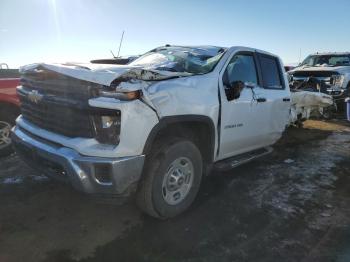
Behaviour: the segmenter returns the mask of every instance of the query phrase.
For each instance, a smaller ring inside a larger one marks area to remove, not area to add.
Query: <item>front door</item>
[[[256,148],[260,147],[261,140],[264,132],[258,124],[264,122],[264,117],[258,112],[264,107],[264,103],[259,103],[256,99],[260,89],[257,69],[258,67],[256,56],[253,52],[240,52],[233,55],[226,67],[219,82],[221,86],[220,90],[225,90],[225,94],[222,95],[221,114],[220,147],[218,159],[222,159],[252,150]],[[233,92],[235,88],[239,89],[243,85],[242,91]]]
[[[290,93],[283,72],[282,65],[278,58],[269,55],[252,52],[240,52],[233,55],[222,74],[219,85],[226,92],[221,97],[222,105],[220,135],[220,147],[218,159],[223,159],[228,157],[271,145],[280,137],[286,126],[289,118],[290,98]],[[239,89],[243,87],[242,91],[232,92],[235,88]]]

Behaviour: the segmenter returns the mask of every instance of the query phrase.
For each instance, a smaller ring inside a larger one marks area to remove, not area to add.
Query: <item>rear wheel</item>
[[[176,216],[186,210],[193,202],[198,192],[200,186],[202,175],[202,159],[201,154],[197,147],[190,141],[182,139],[176,139],[171,142],[165,143],[157,143],[146,163],[144,176],[140,184],[137,196],[137,201],[140,208],[151,216],[164,219]]]
[[[11,154],[13,151],[10,135],[10,132],[12,128],[15,124],[15,120],[17,116],[16,112],[10,111],[5,111],[7,112],[2,111],[1,113],[0,111],[0,157],[6,156]]]

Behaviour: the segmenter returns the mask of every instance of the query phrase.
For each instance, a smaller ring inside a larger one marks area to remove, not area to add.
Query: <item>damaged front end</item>
[[[318,92],[332,96],[335,104],[334,111],[344,111],[345,99],[349,96],[350,80],[350,53],[325,53],[321,54],[317,53],[309,56],[296,68],[289,72],[290,78],[290,87],[292,91],[303,91]]]
[[[330,118],[328,108],[332,106],[334,103],[332,96],[318,92],[302,91],[295,91],[291,93],[291,103],[290,124],[295,126],[301,127],[303,122],[311,117],[318,117],[323,116],[321,117]]]
[[[107,156],[140,154],[149,131],[159,120],[163,116],[176,107],[174,101],[181,100],[192,100],[185,106],[197,103],[192,96],[182,97],[192,86],[200,86],[203,92],[210,86],[207,78],[203,77],[198,85],[198,77],[211,71],[222,56],[224,49],[215,47],[207,48],[177,47],[161,47],[146,54],[128,65],[123,66],[91,64],[50,64],[44,63],[27,65],[19,69],[22,75],[21,86],[17,89],[22,105],[22,116],[18,121],[20,128],[34,126],[36,135],[75,149],[86,155],[100,155]],[[137,127],[144,129],[142,136],[133,131]]]
[[[99,96],[99,92],[103,89],[103,85],[86,81],[65,75],[48,69],[44,66],[38,66],[30,70],[22,70],[21,85],[16,89],[21,102],[21,110],[23,120],[29,122],[39,128],[70,138],[74,138],[78,137],[88,139],[95,139],[102,144],[117,145],[119,141],[121,112],[117,110],[112,110],[90,107],[88,100]]]
[[[323,70],[317,71],[313,70],[311,71],[305,70],[303,71],[296,71],[292,72],[290,84],[291,91],[294,92],[304,91],[309,92],[319,93],[321,98],[323,94],[324,95],[332,98],[333,103],[329,104],[329,107],[323,106],[320,110],[321,114],[317,114],[327,118],[331,118],[331,116],[335,113],[344,111],[344,105],[345,99],[349,96],[349,92],[348,87],[344,87],[344,75],[341,74],[335,71],[331,71]]]
[[[16,120],[17,124],[12,133],[16,149],[25,161],[43,172],[69,181],[78,189],[88,193],[125,194],[140,178],[145,157],[144,149],[148,138],[152,130],[163,116],[187,114],[191,112],[201,114],[205,112],[210,116],[217,119],[218,110],[216,89],[212,87],[217,85],[217,78],[203,75],[210,72],[222,56],[223,50],[219,48],[206,49],[165,47],[153,51],[125,66],[90,64],[50,64],[42,63],[25,66],[20,69],[22,77],[18,92],[21,102],[22,115]]]
[[[301,90],[315,92],[319,92],[333,96],[335,100],[341,98],[345,95],[346,89],[342,87],[344,79],[344,75],[338,73],[334,71],[296,71],[292,73],[291,79],[290,86],[292,90]]]
[[[95,73],[86,74],[93,69],[74,65],[61,65],[39,64],[21,69],[22,76],[21,83],[17,90],[21,103],[22,114],[18,121],[18,127],[50,141],[72,148],[85,155],[98,156],[120,156],[141,154],[145,140],[150,130],[158,122],[158,117],[143,91],[147,87],[159,79],[173,78],[175,74],[163,75],[143,70],[121,68],[119,73],[109,71],[107,75],[103,69]],[[143,128],[145,132],[141,135],[133,131]],[[124,127],[122,131],[122,122]]]

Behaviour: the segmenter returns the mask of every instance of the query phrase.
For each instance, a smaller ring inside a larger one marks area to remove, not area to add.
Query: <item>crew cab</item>
[[[271,152],[271,147],[281,136],[289,120],[290,96],[287,79],[281,60],[276,56],[267,52],[247,47],[185,46],[166,46],[154,49],[127,65],[65,64],[32,64],[21,68],[21,85],[18,89],[22,112],[12,133],[12,137],[17,153],[31,166],[50,176],[70,183],[79,191],[100,196],[128,196],[135,193],[138,206],[149,215],[159,218],[173,217],[184,211],[190,206],[198,192],[203,174],[208,174],[214,168],[226,170]]]
[[[328,94],[332,96],[338,108],[343,109],[345,104],[343,100],[349,96],[350,82],[350,53],[347,52],[343,53],[330,52],[328,53],[318,53],[310,55],[296,68],[288,72],[290,75],[290,88],[294,90],[311,90]]]
[[[16,119],[20,113],[19,105],[20,103],[18,98],[16,94],[16,88],[20,82],[18,69],[10,69],[6,63],[0,63],[0,157],[7,156],[13,152],[10,135],[10,130],[14,125]]]

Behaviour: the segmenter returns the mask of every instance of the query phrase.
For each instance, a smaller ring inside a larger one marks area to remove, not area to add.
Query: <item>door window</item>
[[[258,84],[258,80],[255,62],[254,60],[254,56],[249,54],[237,54],[231,59],[225,71],[223,78],[223,82],[228,100],[239,98],[234,94],[239,94],[241,90],[238,90],[238,92],[231,92],[233,88],[243,89],[245,85],[254,86]]]
[[[280,70],[280,66],[278,60],[274,57],[267,56],[263,55],[260,55],[260,61],[263,84],[264,89],[265,88],[272,89],[284,89],[283,85]]]
[[[229,84],[230,83],[234,83],[232,82],[240,81],[244,83],[250,83],[256,85],[257,85],[258,80],[257,79],[257,74],[253,55],[239,54],[233,57],[228,65],[226,69]]]

